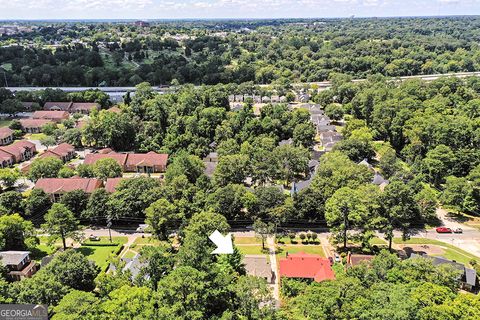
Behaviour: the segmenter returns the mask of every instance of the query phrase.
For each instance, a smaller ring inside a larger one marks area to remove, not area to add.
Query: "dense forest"
[[[288,84],[292,82],[311,82],[329,79],[333,73],[345,73],[361,79],[375,73],[392,77],[425,74],[480,70],[479,29],[480,19],[476,17],[454,17],[448,18],[332,19],[308,20],[185,22],[157,22],[148,27],[140,27],[132,24],[98,23],[87,24],[77,23],[40,23],[27,34],[0,37],[0,61],[8,86],[128,86],[147,81],[153,85],[165,85],[180,83],[207,84],[253,82],[259,84]]]

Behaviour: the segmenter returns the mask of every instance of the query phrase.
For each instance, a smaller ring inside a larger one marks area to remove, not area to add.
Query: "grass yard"
[[[99,241],[85,241],[80,247],[76,249],[80,252],[90,260],[95,262],[95,264],[103,270],[105,270],[109,263],[110,259],[116,257],[120,252],[120,248],[128,241],[127,237],[112,237],[113,245],[109,242],[109,237],[99,237],[102,239]]]
[[[243,244],[261,244],[261,240],[255,237],[235,237],[234,241],[236,245]]]
[[[281,257],[285,257],[287,252],[290,254],[303,252],[309,254],[316,254],[325,257],[325,254],[323,249],[322,246],[318,245],[286,245],[284,246],[279,246],[277,250],[277,254],[283,256]]]
[[[27,139],[34,140],[41,140],[41,139],[46,137],[47,136],[43,133],[36,133],[34,134],[29,134],[25,135],[26,140]]]
[[[12,120],[7,120],[1,119],[0,122],[0,127],[7,127],[11,124]]]
[[[162,242],[161,241],[152,237],[147,237],[141,238],[143,237],[139,237],[137,238],[136,238],[133,244],[136,245],[149,245],[153,246],[158,245]]]
[[[445,253],[438,255],[450,260],[454,260],[458,262],[466,265],[470,265],[470,261],[473,260],[477,261],[477,263],[480,263],[480,258],[467,252],[456,247],[448,243],[432,239],[418,238],[412,238],[403,242],[401,238],[394,238],[393,241],[396,244],[407,244],[434,245],[442,248],[445,251]]]
[[[80,252],[90,260],[96,262],[94,263],[103,270],[107,266],[110,259],[116,256],[116,251],[117,253],[121,245],[113,246],[109,246],[105,245],[93,246],[83,245],[76,249]]]
[[[131,250],[127,250],[127,251],[123,257],[123,258],[128,259],[133,259],[137,253]]]
[[[383,239],[376,237],[375,237],[371,239],[370,242],[371,245],[388,245],[387,241]]]
[[[268,253],[268,248],[266,246],[266,249],[267,251],[263,252],[262,250],[262,246],[261,245],[255,246],[257,245],[236,245],[236,246],[243,255],[259,255],[266,254]]]

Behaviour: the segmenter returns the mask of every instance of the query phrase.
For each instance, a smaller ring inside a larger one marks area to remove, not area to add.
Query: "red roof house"
[[[9,154],[13,156],[13,158],[14,162],[18,163],[19,162],[28,160],[33,157],[36,151],[36,147],[34,143],[25,140],[21,140],[13,144],[1,147],[0,146],[0,150]]]
[[[97,153],[93,154],[87,154],[85,157],[84,164],[92,165],[96,163],[98,160],[107,158],[114,159],[124,170],[127,157],[127,154],[117,153],[112,153],[104,154]]]
[[[168,154],[158,154],[154,152],[149,152],[145,154],[129,154],[126,163],[126,171],[129,172],[150,173],[161,172],[165,172],[168,158]]]
[[[40,157],[42,158],[49,157],[54,157],[66,162],[72,159],[75,155],[75,149],[72,145],[65,143],[63,143],[50,150],[45,151]]]
[[[72,102],[46,102],[44,105],[44,110],[48,110],[65,111],[69,111],[72,104]]]
[[[320,282],[326,280],[334,280],[335,276],[328,259],[323,258],[319,255],[303,253],[288,254],[286,258],[280,259],[280,277],[311,279],[317,282]]]
[[[15,159],[13,155],[7,152],[0,149],[0,167],[2,168],[6,168],[11,166],[15,163]]]
[[[87,193],[90,194],[95,190],[102,187],[103,183],[100,179],[90,178],[85,178],[74,177],[70,178],[47,178],[39,179],[36,183],[34,189],[42,189],[46,193],[50,195],[53,201],[58,201],[62,195],[68,192],[76,190],[82,190]]]
[[[107,178],[105,185],[105,190],[110,193],[111,193],[115,192],[117,187],[124,178]]]
[[[92,102],[74,102],[68,111],[71,113],[77,113],[88,114],[94,109],[100,110],[100,106],[98,103]]]
[[[35,111],[33,114],[32,118],[35,119],[45,119],[50,120],[56,122],[60,122],[69,118],[69,113],[65,111]]]
[[[13,135],[14,131],[11,129],[7,127],[1,127],[0,130],[0,145],[6,145],[12,142],[13,140]]]
[[[108,148],[100,151],[100,153],[86,155],[84,163],[90,165],[101,159],[108,158],[116,160],[125,172],[154,173],[165,172],[168,158],[168,154],[159,154],[154,152],[150,152],[145,154],[135,153],[129,153],[125,154],[123,153],[109,152]],[[110,153],[103,153],[108,152]]]
[[[50,123],[54,123],[50,120],[46,119],[20,119],[19,121],[22,127],[22,130],[28,133],[37,133],[41,132],[42,127],[47,124]]]

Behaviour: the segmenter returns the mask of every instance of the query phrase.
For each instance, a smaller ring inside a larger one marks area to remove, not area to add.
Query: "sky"
[[[29,19],[170,19],[193,18],[199,19],[220,18],[311,18],[334,17],[348,17],[354,15],[358,17],[411,16],[464,15],[480,15],[480,0],[175,0],[9,0],[0,0],[0,20]]]

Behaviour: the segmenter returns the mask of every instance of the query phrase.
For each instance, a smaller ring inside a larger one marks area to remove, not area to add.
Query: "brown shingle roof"
[[[7,152],[0,149],[0,161],[14,161],[14,156],[11,154]]]
[[[107,111],[117,113],[121,113],[121,109],[115,106],[113,107],[112,107],[108,109],[107,110]]]
[[[22,155],[26,150],[28,148],[33,149],[34,153],[36,151],[36,147],[34,143],[25,140],[21,140],[13,144],[1,147],[0,146],[0,150],[4,151],[11,154],[15,157],[16,161],[20,161],[21,157],[22,159]]]
[[[53,122],[51,120],[43,119],[22,119],[18,121],[20,122],[20,123],[23,128],[40,128],[46,124],[51,123]]]
[[[119,165],[123,168],[125,165],[127,158],[127,154],[115,153],[104,154],[100,154],[96,153],[98,154],[88,154],[86,155],[84,163],[89,165],[93,164],[99,160],[101,159],[110,158],[116,160]]]
[[[33,119],[44,119],[59,120],[68,119],[69,117],[69,113],[65,111],[35,111],[33,115]]]
[[[108,178],[106,181],[105,186],[105,190],[110,193],[111,193],[115,192],[117,187],[122,180],[124,180],[124,178]]]
[[[0,130],[0,139],[3,139],[9,137],[13,134],[13,130],[7,127],[1,127]]]
[[[91,193],[102,186],[102,181],[98,179],[92,178],[77,178],[46,178],[38,180],[35,185],[35,189],[41,189],[45,192],[49,194],[58,193],[63,193],[72,191],[77,190],[82,190],[87,193]]]
[[[44,105],[44,109],[46,110],[57,109],[65,111],[68,111],[70,108],[72,104],[72,102],[46,102]]]
[[[126,164],[128,166],[136,166],[140,165],[151,166],[155,165],[160,166],[167,166],[168,154],[158,154],[154,152],[148,152],[150,153],[142,154],[128,154],[128,156]]]
[[[44,152],[40,157],[43,158],[47,157],[52,156],[60,158],[66,156],[70,153],[75,151],[75,149],[72,145],[65,143],[63,143],[50,150]]]
[[[100,110],[100,106],[98,103],[92,102],[88,102],[82,103],[78,102],[74,102],[71,106],[69,110],[69,111],[73,113],[78,111],[85,110],[91,111],[92,110],[95,108],[98,110]]]

